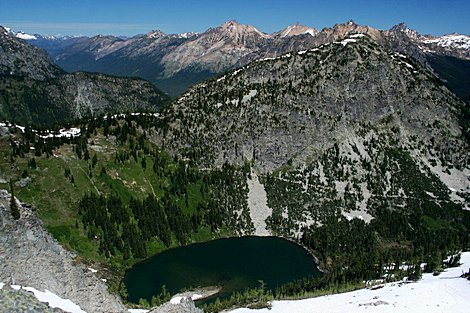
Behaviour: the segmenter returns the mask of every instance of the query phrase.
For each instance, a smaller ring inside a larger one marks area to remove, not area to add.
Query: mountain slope
[[[5,76],[26,77],[31,79],[42,80],[55,77],[64,72],[57,66],[52,64],[46,53],[42,50],[32,46],[22,40],[10,35],[6,29],[0,26],[0,76]]]
[[[156,140],[175,153],[191,159],[196,158],[203,167],[212,167],[226,162],[242,164],[248,160],[265,176],[264,184],[268,195],[268,205],[274,211],[267,223],[272,232],[289,236],[299,235],[302,227],[321,222],[321,214],[328,208],[371,221],[385,201],[389,207],[407,209],[416,206],[414,198],[426,202],[439,200],[440,205],[468,205],[470,186],[468,182],[469,168],[468,146],[463,137],[458,115],[464,105],[419,64],[401,55],[388,51],[366,35],[352,35],[341,41],[273,59],[254,62],[245,67],[194,87],[163,112],[164,119],[162,133]]]
[[[125,78],[113,77],[101,74],[85,73],[77,72],[69,75],[52,63],[43,51],[15,37],[4,29],[0,27],[0,119],[29,124],[49,125],[100,113],[123,111],[155,110],[168,101],[168,97],[148,82],[135,78]]]

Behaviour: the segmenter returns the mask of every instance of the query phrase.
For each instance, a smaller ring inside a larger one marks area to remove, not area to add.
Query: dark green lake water
[[[150,301],[153,295],[160,293],[162,285],[166,285],[167,290],[173,295],[184,289],[193,287],[222,286],[222,291],[216,296],[225,297],[236,291],[242,291],[248,287],[256,287],[260,285],[259,280],[263,280],[268,289],[273,289],[277,286],[296,279],[321,275],[311,255],[300,246],[287,240],[275,237],[254,237],[245,237],[221,239],[172,249],[156,255],[136,265],[127,271],[124,282],[127,288],[129,300],[137,303],[141,297]]]

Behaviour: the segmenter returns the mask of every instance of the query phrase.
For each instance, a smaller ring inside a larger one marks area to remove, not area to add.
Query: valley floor
[[[470,267],[470,252],[466,252],[462,254],[460,267],[447,269],[437,277],[430,274],[423,274],[423,278],[417,282],[407,283],[399,282],[389,283],[378,289],[365,289],[339,294],[307,299],[291,301],[273,301],[272,309],[252,310],[244,308],[231,311],[231,313],[248,313],[252,312],[261,313],[265,312],[274,313],[323,312],[327,313],[352,312],[378,312],[382,313],[393,312],[424,312],[428,313],[441,312],[469,312],[470,304],[470,281],[460,277],[464,272],[468,272]]]

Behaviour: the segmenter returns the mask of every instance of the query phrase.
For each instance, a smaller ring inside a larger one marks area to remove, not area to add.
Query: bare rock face
[[[13,220],[10,211],[10,195],[4,190],[0,190],[0,282],[32,287],[42,291],[46,289],[65,299],[69,299],[81,307],[83,311],[110,313],[126,312],[126,308],[117,297],[109,293],[106,285],[83,265],[78,262],[76,255],[66,250],[49,234],[45,231],[42,224],[36,216],[33,209],[22,204],[20,205],[21,219]]]

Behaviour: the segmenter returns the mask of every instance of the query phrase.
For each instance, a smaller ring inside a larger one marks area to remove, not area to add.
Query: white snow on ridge
[[[424,40],[423,42],[426,44],[437,44],[438,46],[445,47],[451,47],[463,49],[467,50],[470,49],[470,36],[455,34],[449,34],[451,35],[447,35],[431,39]]]
[[[351,38],[358,38],[365,37],[365,35],[363,34],[355,34],[348,36]]]
[[[305,34],[310,34],[308,35],[315,36],[316,34],[316,33],[313,29],[309,29],[305,31]]]
[[[347,38],[345,39],[340,42],[336,42],[334,43],[339,43],[343,45],[344,46],[345,46],[349,43],[354,43],[358,41],[356,39],[348,38]]]
[[[16,37],[24,40],[36,40],[37,38],[36,36],[24,33],[18,33],[14,36]]]
[[[424,274],[422,279],[417,282],[407,283],[401,282],[389,283],[378,289],[363,289],[351,292],[301,300],[289,301],[273,301],[272,309],[252,310],[244,308],[231,311],[233,313],[288,313],[309,312],[350,313],[362,312],[375,313],[385,313],[422,312],[430,313],[445,312],[469,312],[470,304],[470,281],[459,276],[470,269],[470,252],[463,252],[461,259],[462,266],[447,269],[439,275]]]
[[[69,299],[64,299],[60,297],[46,289],[44,292],[38,290],[32,287],[23,287],[19,285],[11,285],[10,287],[15,290],[19,290],[22,289],[33,293],[36,298],[41,302],[47,303],[49,307],[61,309],[63,311],[73,313],[87,313]],[[2,289],[5,284],[0,282],[0,289]]]

